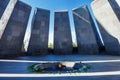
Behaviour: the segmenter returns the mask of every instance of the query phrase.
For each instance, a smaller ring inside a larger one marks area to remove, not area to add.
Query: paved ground
[[[53,78],[44,77],[40,78],[42,77],[38,78],[0,78],[0,80],[120,80],[120,76],[100,76],[92,77],[94,76],[90,77],[51,77]]]
[[[101,55],[46,55],[48,56],[34,57],[20,57],[15,59],[18,60],[30,60],[43,61],[79,61],[83,60],[81,61],[85,60],[83,61],[96,60],[103,60],[101,59],[105,60],[114,59],[112,60],[116,59],[120,59],[120,56],[115,56]]]
[[[47,79],[52,80],[120,80],[120,57],[118,56],[111,56],[103,55],[105,56],[101,55],[102,56],[98,55],[72,55],[58,56],[48,55],[50,56],[34,57],[25,57],[17,58],[14,60],[0,60],[0,77],[1,77],[0,80],[49,80]],[[78,62],[81,61],[90,65],[91,65],[91,69],[87,72],[89,74],[84,73],[78,74],[70,74],[66,76],[65,75],[61,75],[55,76],[51,75],[51,77],[45,77],[44,74],[42,78],[41,76],[43,75],[37,74],[34,76],[33,77],[37,78],[33,78],[32,77],[32,76],[31,77],[31,78],[27,78],[28,77],[30,77],[30,76],[28,75],[27,75],[27,77],[25,78],[21,78],[23,77],[23,75],[20,79],[19,75],[22,74],[34,74],[35,73],[31,73],[27,70],[28,66],[34,63],[44,62],[47,61],[74,61]],[[18,76],[19,78],[6,78],[6,75],[3,79],[1,76],[2,74],[4,74],[9,76],[9,74],[18,74]],[[37,75],[39,76],[36,76]]]

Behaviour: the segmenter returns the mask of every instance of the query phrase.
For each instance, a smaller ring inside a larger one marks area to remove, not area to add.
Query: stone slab
[[[72,52],[72,48],[73,48],[72,44],[72,40],[70,28],[70,25],[68,13],[67,11],[62,11],[58,12],[55,12],[54,25],[54,54],[71,54]]]
[[[104,44],[106,51],[107,52],[109,53],[107,54],[120,54],[120,23],[113,9],[112,8],[112,7],[108,1],[109,0],[98,0],[94,1],[91,3],[92,9],[98,24],[100,31],[100,32],[102,36],[103,42],[104,40]]]
[[[32,8],[28,5],[20,1],[18,1],[15,6],[11,16],[6,27],[4,32],[0,41],[0,55],[4,55],[11,56],[22,55],[19,53],[23,52],[21,50],[23,45],[23,41],[27,25],[31,9]]]
[[[0,20],[2,16],[10,0],[0,0]]]
[[[77,39],[78,46],[78,50],[80,54],[94,54],[92,53],[98,54],[98,47],[97,40],[95,34],[96,34],[94,30],[95,25],[94,25],[92,20],[91,17],[90,13],[87,7],[88,6],[84,6],[79,8],[78,8],[74,10],[73,11],[73,15],[75,27]]]
[[[115,0],[108,0],[108,1],[112,8],[118,19],[120,22],[120,5],[119,7],[120,2],[118,2]]]
[[[1,5],[1,7],[5,8],[4,13],[3,13],[1,18],[0,21],[0,40],[3,34],[7,24],[9,20],[14,8],[16,4],[17,0],[10,0],[8,5],[6,6],[8,7],[2,6],[6,4],[3,3],[7,0],[2,1],[4,2],[0,2],[4,4]],[[2,12],[1,11],[1,13],[2,13]]]
[[[41,54],[47,54],[48,52],[48,41],[49,29],[50,15],[50,11],[49,10],[41,9],[37,8],[36,12],[33,18],[32,29],[31,36],[28,48],[28,53],[32,53],[32,55]]]

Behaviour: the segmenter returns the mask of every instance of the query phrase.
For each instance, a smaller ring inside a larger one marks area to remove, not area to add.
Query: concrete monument
[[[113,0],[113,4],[107,0],[96,0],[94,1],[93,1],[91,5],[96,19],[98,23],[99,27],[104,43],[105,48],[109,55],[110,54],[120,54],[120,26],[119,15],[118,17],[120,11],[114,12],[115,11],[119,8],[116,8],[114,7],[117,7],[116,4],[115,5]],[[118,13],[118,14],[114,14],[117,13]],[[112,8],[113,6],[114,8]]]
[[[0,18],[1,18],[8,4],[10,0],[0,0]]]
[[[33,18],[32,29],[31,36],[28,48],[28,53],[32,53],[33,55],[40,54],[46,54],[48,51],[48,42],[49,28],[50,15],[50,11],[49,10],[41,9],[37,8],[35,12],[35,14]]]
[[[23,41],[27,25],[27,24],[29,17],[31,9],[32,8],[28,5],[20,1],[18,1],[15,6],[10,18],[8,22],[4,32],[0,41],[0,55],[3,55],[4,57],[13,56],[21,55],[20,52],[21,54],[22,44],[23,46]]]
[[[7,24],[9,20],[14,8],[16,4],[17,0],[0,0],[0,7],[1,5],[0,10],[0,15],[3,15],[1,16],[0,17],[0,40],[3,34]],[[9,5],[8,3],[9,1]],[[7,6],[7,4],[8,4],[8,5]]]
[[[93,53],[97,54],[98,52],[98,46],[94,30],[95,25],[93,24],[90,13],[87,7],[88,6],[85,6],[78,8],[74,10],[73,9],[73,14],[75,26],[76,33],[78,46],[78,50],[81,55],[82,53],[85,54],[85,53],[88,54],[93,54]]]
[[[55,12],[54,27],[54,54],[71,54],[72,52],[72,48],[73,48],[72,44],[72,40],[70,28],[70,25],[68,13],[67,11],[61,11],[59,12]]]
[[[120,5],[119,7],[120,1],[118,4],[117,0],[108,0],[108,1],[110,4],[112,8],[119,20],[120,22]]]

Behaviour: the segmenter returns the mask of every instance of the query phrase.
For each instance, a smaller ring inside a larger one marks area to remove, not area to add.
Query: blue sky
[[[53,34],[54,30],[53,32],[54,26],[54,13],[55,11],[64,10],[68,10],[69,14],[70,22],[71,27],[72,35],[73,42],[76,42],[76,38],[75,34],[74,25],[72,13],[72,9],[80,7],[84,5],[88,5],[90,8],[90,3],[94,0],[20,0],[26,3],[32,7],[32,9],[29,21],[27,30],[25,40],[25,42],[28,42],[30,33],[31,23],[32,18],[34,11],[36,7],[50,10],[51,14],[50,18],[50,22],[49,37],[49,43],[53,43],[53,36],[54,36]]]
[[[36,7],[43,8],[51,10],[70,10],[74,8],[78,7],[82,5],[88,4],[92,1],[94,0],[21,0],[24,2],[30,5],[34,8]]]

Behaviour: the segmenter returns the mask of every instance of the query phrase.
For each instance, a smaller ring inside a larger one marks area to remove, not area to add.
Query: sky
[[[20,0],[32,6],[33,10],[35,7],[43,8],[51,10],[70,10],[74,8],[78,7],[82,5],[88,4],[92,1],[94,0]]]
[[[26,44],[27,47],[29,41],[31,28],[31,23],[34,11],[36,7],[50,10],[51,14],[50,18],[50,22],[49,27],[50,25],[49,34],[49,43],[53,43],[54,38],[53,40],[54,34],[53,36],[54,30],[54,12],[56,11],[67,10],[69,13],[70,24],[71,28],[72,38],[73,42],[76,42],[76,37],[75,32],[73,19],[72,12],[73,9],[80,7],[84,5],[88,5],[90,9],[90,3],[94,0],[20,0],[31,6],[32,8],[31,15],[30,13],[30,18],[28,23],[28,27],[26,33],[25,39],[24,41]]]

